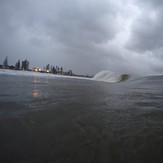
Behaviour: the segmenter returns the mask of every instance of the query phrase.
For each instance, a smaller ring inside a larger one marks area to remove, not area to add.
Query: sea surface
[[[113,73],[110,80],[110,73],[101,73],[98,78],[90,79],[67,77],[57,75],[18,71],[4,70],[0,70],[0,162],[5,163],[97,163],[163,163],[163,76],[159,75],[142,77],[134,77],[130,76],[123,81],[119,82],[115,76],[113,81]]]

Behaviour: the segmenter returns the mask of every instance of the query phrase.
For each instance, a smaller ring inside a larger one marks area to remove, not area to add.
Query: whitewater
[[[131,74],[118,74],[108,71],[103,71],[96,74],[92,79],[86,78],[78,78],[70,76],[66,76],[32,72],[5,70],[0,70],[0,142],[1,146],[0,151],[0,162],[12,163],[23,162],[37,162],[42,163],[46,162],[71,163],[106,163],[111,162],[124,163],[142,163],[146,162],[151,163],[163,163],[163,158],[162,152],[163,150],[163,75],[147,76],[135,76]]]

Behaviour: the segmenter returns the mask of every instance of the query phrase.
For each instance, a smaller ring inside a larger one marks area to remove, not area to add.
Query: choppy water
[[[63,162],[78,163],[119,163],[124,162],[131,163],[163,163],[163,76],[155,76],[131,78],[123,82],[113,83],[90,80],[54,76],[46,74],[40,75],[34,73],[0,70],[0,158],[0,162],[29,162],[50,162],[59,163]]]

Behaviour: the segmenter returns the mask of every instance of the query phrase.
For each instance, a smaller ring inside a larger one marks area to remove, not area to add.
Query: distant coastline
[[[80,77],[91,78],[94,76],[92,75],[84,75],[72,73],[74,72],[71,70],[66,71],[62,68],[64,67],[55,66],[48,64],[43,68],[43,71],[41,68],[37,67],[35,67],[31,69],[29,67],[29,63],[30,63],[27,59],[21,62],[19,59],[18,62],[16,62],[15,66],[11,65],[8,64],[8,57],[6,56],[2,65],[0,63],[0,69],[4,69],[21,71],[28,71],[40,73],[54,74],[68,76]]]
[[[24,70],[22,69],[15,69],[15,67],[13,66],[9,66],[5,68],[0,65],[0,70],[7,70],[16,71],[20,71],[24,72],[22,71],[30,72],[41,73],[50,74],[54,75],[52,74],[56,75],[69,76],[78,77],[89,78],[93,78],[93,75],[83,75],[71,73],[68,71],[69,72],[65,72],[59,73],[61,72],[53,73],[49,71],[47,72],[48,71],[39,70],[41,71],[36,71],[33,69]]]

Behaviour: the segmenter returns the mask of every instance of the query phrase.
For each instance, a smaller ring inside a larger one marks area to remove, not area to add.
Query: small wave
[[[128,74],[123,74],[119,76],[120,75],[117,75],[114,73],[110,71],[102,71],[98,73],[93,77],[93,80],[101,81],[108,82],[112,82],[112,83],[125,81],[126,80],[130,77],[129,76]]]

